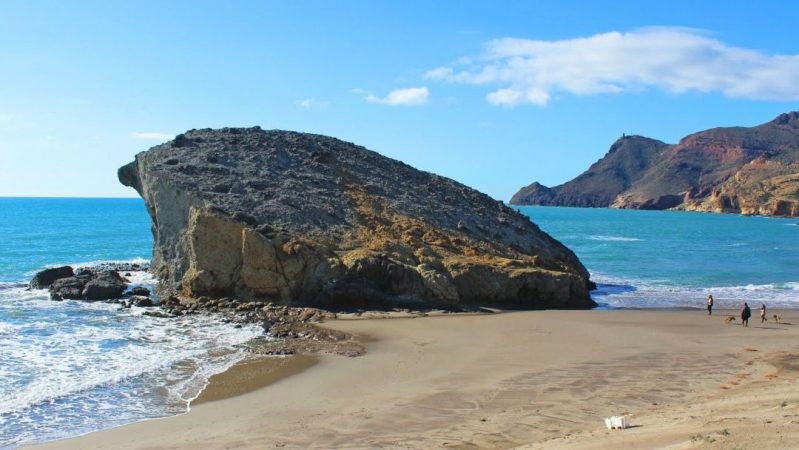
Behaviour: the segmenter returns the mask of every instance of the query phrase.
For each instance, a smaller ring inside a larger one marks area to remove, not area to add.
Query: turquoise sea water
[[[44,290],[26,290],[26,283],[37,270],[53,265],[149,259],[152,243],[149,217],[140,199],[24,199],[0,198],[0,409],[0,448],[76,435],[139,420],[182,413],[211,376],[244,357],[240,345],[261,332],[255,327],[235,328],[210,317],[191,317],[165,320],[142,315],[143,308],[121,309],[114,303],[52,302]],[[796,220],[693,213],[567,208],[520,207],[541,227],[574,250],[600,285],[593,298],[607,307],[703,307],[706,293],[713,293],[719,306],[737,307],[742,301],[774,307],[799,307],[799,227]],[[131,273],[132,285],[151,286],[154,281],[147,273]]]
[[[0,198],[0,251],[0,282],[13,282],[27,279],[27,275],[47,265],[78,263],[91,261],[149,259],[152,249],[152,236],[150,230],[150,219],[142,201],[138,199],[69,199],[47,198]]]
[[[197,316],[174,319],[160,319],[143,315],[145,308],[120,309],[118,304],[73,301],[53,302],[44,290],[26,290],[26,284],[35,272],[49,265],[88,265],[103,261],[144,261],[152,251],[150,221],[142,201],[137,199],[22,199],[0,198],[0,363],[0,449],[61,438],[150,418],[183,413],[211,375],[224,370],[245,356],[240,344],[261,333],[258,327],[235,328],[214,318]],[[154,280],[145,272],[132,272],[127,276],[134,286],[152,287]]]
[[[738,307],[745,301],[756,304],[765,303],[770,307],[799,308],[799,219],[774,218],[687,212],[543,207],[517,207],[543,229],[572,249],[591,273],[600,288],[593,294],[596,301],[614,307],[703,307],[705,295],[712,293],[719,307]]]

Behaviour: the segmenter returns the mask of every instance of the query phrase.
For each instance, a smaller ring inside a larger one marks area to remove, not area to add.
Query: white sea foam
[[[74,267],[90,267],[97,266],[105,264],[139,264],[141,265],[150,263],[150,260],[145,258],[139,257],[134,258],[126,260],[98,260],[78,262],[74,262],[65,264]],[[58,265],[48,265],[48,267],[58,267]]]
[[[64,266],[69,266],[76,268],[94,267],[103,264],[149,264],[150,260],[142,257],[137,257],[126,260],[98,260],[75,262],[74,261],[70,262],[69,261],[58,263],[51,263],[47,264],[42,268],[46,269]],[[25,272],[26,281],[42,269],[40,268]]]
[[[121,309],[118,304],[100,302],[50,301],[46,290],[29,290],[17,285],[0,290],[0,428],[0,447],[63,437],[65,429],[72,434],[162,415],[187,411],[189,402],[206,386],[209,376],[227,369],[246,355],[239,345],[263,333],[260,326],[250,325],[237,328],[211,316],[198,315],[167,319],[142,316],[143,308]],[[147,272],[131,272],[131,284],[152,287],[154,280]]]
[[[631,242],[642,241],[642,239],[635,237],[620,236],[604,235],[591,235],[586,238],[592,240],[598,241],[619,242]]]
[[[665,280],[650,280],[630,279],[594,274],[592,278],[599,288],[591,294],[598,303],[614,307],[653,308],[686,307],[704,307],[707,295],[712,293],[717,308],[738,308],[744,301],[753,304],[765,303],[769,308],[799,308],[799,282],[773,283],[757,285],[751,284],[735,286],[693,286],[676,285]]]
[[[180,318],[168,321],[143,316],[122,318],[106,315],[88,319],[87,324],[61,328],[49,321],[36,321],[16,330],[26,336],[36,336],[35,341],[30,337],[6,336],[2,338],[2,354],[5,361],[24,363],[26,367],[17,378],[21,378],[30,373],[34,378],[15,389],[0,389],[0,414],[21,410],[40,403],[105,384],[113,383],[170,366],[182,360],[197,359],[198,366],[209,375],[225,368],[240,358],[231,347],[245,342],[261,333],[256,327],[235,328],[208,317]],[[206,357],[209,349],[229,349],[213,359],[212,367],[205,367],[199,359]],[[130,322],[126,327],[105,327],[108,321],[125,320]],[[93,309],[100,309],[100,304],[85,304]]]

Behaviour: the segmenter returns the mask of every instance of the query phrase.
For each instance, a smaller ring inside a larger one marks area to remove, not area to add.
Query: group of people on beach
[[[748,327],[749,318],[751,317],[751,310],[747,302],[744,302],[740,312],[741,322],[742,320],[742,326]],[[712,315],[712,309],[714,305],[714,300],[712,294],[709,294],[706,301],[707,305],[708,315]],[[767,320],[766,317],[766,308],[765,304],[761,304],[760,313],[761,323],[763,323]]]

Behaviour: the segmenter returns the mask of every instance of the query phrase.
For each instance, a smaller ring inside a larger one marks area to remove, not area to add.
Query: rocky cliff
[[[590,299],[588,273],[573,253],[522,215],[487,196],[447,178],[423,172],[358,146],[328,137],[294,132],[228,128],[217,130],[192,130],[136,156],[135,160],[119,169],[120,182],[137,190],[144,199],[153,222],[154,246],[152,266],[160,281],[161,292],[189,298],[233,296],[261,299],[285,304],[336,308],[450,305],[489,305],[518,308],[587,308],[595,305]]]
[[[792,112],[779,116],[770,122],[754,127],[715,128],[690,135],[673,145],[638,136],[625,136],[614,143],[608,153],[585,172],[567,183],[551,188],[535,183],[520,190],[511,200],[511,204],[526,205],[580,206],[644,209],[672,209],[799,217],[799,112]]]

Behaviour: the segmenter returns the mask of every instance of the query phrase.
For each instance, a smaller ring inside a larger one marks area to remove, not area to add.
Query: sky
[[[535,181],[551,186],[570,180],[604,155],[621,133],[642,135],[673,143],[689,133],[720,126],[753,126],[799,108],[799,40],[795,39],[799,1],[484,1],[242,1],[90,1],[0,0],[0,196],[133,197],[136,193],[118,183],[115,171],[138,153],[193,128],[246,126],[320,133],[356,143],[421,169],[447,176],[506,202],[516,190]]]

